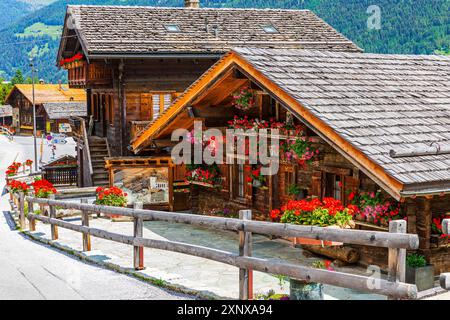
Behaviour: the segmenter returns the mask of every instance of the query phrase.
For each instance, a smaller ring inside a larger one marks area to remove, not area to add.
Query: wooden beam
[[[142,210],[85,204],[75,202],[26,197],[26,201],[32,201],[35,203],[57,206],[68,209],[87,210],[92,214],[101,213],[134,217],[139,217],[145,220],[153,220],[164,221],[174,223],[183,223],[201,226],[208,226],[212,228],[235,231],[245,231],[260,234],[264,234],[282,237],[299,237],[318,240],[342,242],[345,243],[379,247],[392,248],[418,249],[419,245],[419,239],[417,235],[409,234],[391,234],[386,232],[359,230],[337,229],[325,228],[310,226],[276,223],[257,221],[244,221],[236,219],[178,213],[170,213],[161,211],[147,210]]]

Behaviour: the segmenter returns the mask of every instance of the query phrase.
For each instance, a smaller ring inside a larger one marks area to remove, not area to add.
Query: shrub
[[[424,256],[416,254],[411,254],[407,256],[406,261],[407,266],[411,267],[412,268],[418,268],[425,267],[427,264],[427,262]]]

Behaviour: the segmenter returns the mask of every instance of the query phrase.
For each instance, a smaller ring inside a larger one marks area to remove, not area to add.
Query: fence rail
[[[417,289],[415,285],[405,284],[405,267],[406,249],[418,249],[418,235],[406,234],[406,220],[391,221],[390,232],[365,231],[301,226],[267,222],[251,221],[251,211],[243,210],[239,219],[212,217],[137,209],[119,208],[64,201],[26,197],[22,194],[18,196],[19,220],[23,228],[25,227],[24,203],[28,202],[28,217],[30,230],[35,231],[35,222],[39,221],[51,225],[52,240],[58,239],[58,227],[82,233],[83,251],[90,251],[90,236],[101,238],[133,246],[134,250],[134,267],[139,270],[144,268],[143,247],[182,253],[208,259],[234,266],[240,269],[239,283],[240,299],[248,299],[252,297],[252,270],[273,274],[282,275],[310,282],[322,283],[367,292],[385,295],[391,299],[410,298],[417,298]],[[389,248],[389,275],[387,280],[341,272],[318,269],[276,260],[251,257],[251,233],[277,236],[300,237]],[[239,231],[239,254],[175,241],[147,239],[143,237],[143,220],[155,220],[189,224],[206,227],[212,229]],[[129,236],[89,227],[89,216],[98,213],[128,216],[134,218],[134,236]],[[56,219],[56,206],[68,209],[81,210],[82,226]],[[49,216],[34,214],[33,203],[48,207]]]

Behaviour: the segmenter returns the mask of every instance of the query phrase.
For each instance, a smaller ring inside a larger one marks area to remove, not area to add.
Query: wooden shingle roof
[[[177,101],[146,128],[133,142],[133,150],[139,150],[141,144],[155,136],[181,113],[199,93],[209,87],[208,82],[217,81],[226,68],[237,66],[241,68],[287,106],[314,129],[352,159],[361,168],[389,188],[396,197],[418,194],[433,194],[450,191],[450,57],[416,55],[391,55],[287,49],[235,48],[192,85]]]
[[[222,54],[236,46],[295,48],[310,48],[341,51],[362,51],[358,47],[310,11],[306,10],[253,9],[177,8],[118,6],[83,6],[68,6],[66,22],[75,26],[77,34],[87,56],[98,55],[149,54],[182,53],[211,53]],[[268,25],[275,27],[277,33],[268,33],[262,28]],[[166,29],[171,25],[177,26],[180,32],[170,32]]]
[[[53,102],[51,103],[44,103],[43,106],[46,112],[50,119],[68,119],[72,116],[83,117],[87,117],[87,106],[86,102]]]
[[[76,89],[70,88],[66,85],[52,84],[35,84],[35,103],[38,104],[53,102],[86,101],[86,93],[84,89]],[[8,96],[4,101],[9,101],[9,98],[17,91],[24,95],[27,100],[31,102],[33,98],[33,86],[30,84],[16,84],[13,88]]]
[[[444,182],[450,186],[450,154],[403,157],[392,158],[389,151],[427,149],[433,143],[438,144],[443,151],[450,147],[450,57],[436,56],[390,55],[324,52],[304,50],[268,50],[237,48],[236,52],[277,85],[328,125],[341,136],[386,170],[386,172],[405,184],[417,184],[435,182]]]
[[[0,117],[8,117],[13,115],[12,105],[0,105]]]

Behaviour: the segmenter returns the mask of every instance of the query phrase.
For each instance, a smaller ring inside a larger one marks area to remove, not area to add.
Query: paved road
[[[187,297],[171,293],[127,276],[87,264],[46,246],[39,244],[25,238],[19,233],[13,229],[12,224],[7,213],[9,206],[6,195],[0,199],[0,299],[56,299],[60,300],[73,299],[157,299],[161,300],[174,299],[183,299]],[[9,163],[22,148],[15,143],[11,144],[0,137],[0,188],[3,189],[4,179],[4,170]]]

